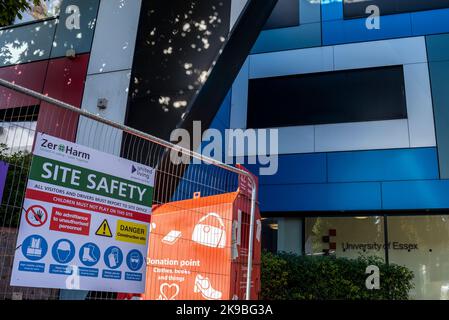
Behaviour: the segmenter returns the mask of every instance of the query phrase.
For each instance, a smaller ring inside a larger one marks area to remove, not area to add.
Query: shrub
[[[337,258],[329,256],[301,256],[285,253],[273,254],[265,251],[262,255],[262,272],[261,276],[262,286],[261,298],[268,300],[385,300],[390,299],[407,300],[409,291],[413,288],[413,272],[404,267],[393,264],[386,265],[379,257],[367,257],[361,256],[357,259]],[[370,290],[366,288],[365,282],[369,274],[364,273],[369,265],[375,265],[379,267],[380,275],[380,290]]]

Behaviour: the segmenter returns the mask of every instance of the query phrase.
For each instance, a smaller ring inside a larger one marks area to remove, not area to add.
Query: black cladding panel
[[[270,128],[294,126],[355,122],[401,119],[407,118],[407,112],[403,70],[402,66],[387,67],[353,70],[257,79],[250,80],[249,87],[247,128]]]
[[[279,28],[298,26],[300,22],[299,4],[299,0],[279,0],[277,4],[267,22],[264,28],[264,30]]]
[[[220,51],[229,35],[230,21],[231,0],[210,0],[204,1],[182,0],[153,0],[142,2],[142,7],[135,52],[129,97],[129,101],[126,124],[130,126],[168,140],[171,132],[181,121],[188,105],[202,87],[207,77],[207,73],[218,56]]]

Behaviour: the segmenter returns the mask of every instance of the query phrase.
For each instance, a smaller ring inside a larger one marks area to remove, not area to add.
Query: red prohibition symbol
[[[48,215],[45,209],[41,206],[36,205],[29,207],[26,211],[25,216],[26,220],[31,226],[35,227],[39,227],[44,225],[48,218]]]

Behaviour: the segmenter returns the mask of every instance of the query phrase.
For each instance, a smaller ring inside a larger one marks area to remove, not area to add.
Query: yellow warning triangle
[[[110,237],[112,237],[112,233],[108,223],[106,219],[102,222],[102,223],[97,230],[95,234],[99,236]]]

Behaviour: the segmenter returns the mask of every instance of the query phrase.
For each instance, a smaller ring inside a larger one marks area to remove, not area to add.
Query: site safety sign
[[[11,281],[11,285],[17,286],[136,293],[144,293],[146,276],[146,259],[155,173],[154,169],[134,162],[40,133],[37,136],[22,213]]]

